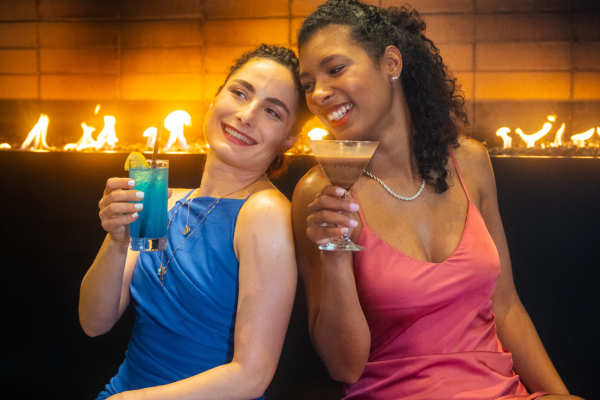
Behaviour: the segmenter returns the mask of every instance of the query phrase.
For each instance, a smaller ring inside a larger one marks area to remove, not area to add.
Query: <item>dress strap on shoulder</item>
[[[176,203],[181,202],[179,203],[185,204],[185,203],[188,199],[190,196],[196,189],[191,189],[187,194],[178,200],[177,201]]]
[[[458,176],[464,191],[466,195],[469,202],[471,202],[471,200],[466,186],[463,179],[457,162],[454,153],[452,145],[451,144],[448,148],[454,165]]]
[[[358,211],[363,227],[366,227],[367,225],[365,220],[361,209],[358,210]],[[350,193],[355,203],[356,202],[357,204],[356,198],[352,190],[350,190]]]

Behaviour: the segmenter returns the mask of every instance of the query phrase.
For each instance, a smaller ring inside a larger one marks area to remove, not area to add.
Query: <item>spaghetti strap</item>
[[[470,196],[461,174],[459,167],[454,154],[452,146],[449,146],[449,151],[454,165],[460,181],[463,189],[466,195],[469,202],[471,202]]]
[[[362,223],[363,227],[366,227],[367,225],[362,212],[360,208],[359,208],[358,212]],[[351,193],[354,202],[357,203],[356,198],[352,190],[350,190],[350,195]]]

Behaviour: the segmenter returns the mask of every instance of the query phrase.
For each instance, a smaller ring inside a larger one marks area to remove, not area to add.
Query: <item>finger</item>
[[[345,190],[343,188],[336,186],[330,185],[326,185],[328,186],[323,187],[320,192],[317,193],[316,198],[320,197],[321,196],[328,196],[341,198],[345,194]]]
[[[136,220],[140,216],[137,212],[129,214],[115,216],[114,218],[106,219],[102,220],[102,226],[105,231],[109,232],[113,232],[117,233],[120,228]]]
[[[143,203],[112,203],[105,207],[98,213],[102,221],[112,219],[122,214],[139,212],[143,210]]]
[[[320,245],[328,243],[334,238],[340,237],[340,236],[348,234],[348,228],[344,227],[313,227],[308,227],[306,232],[308,239]]]
[[[107,194],[105,194],[99,203],[99,208],[102,209],[106,207],[110,204],[117,202],[141,201],[145,196],[144,192],[135,190],[126,190],[118,189],[114,190]]]
[[[357,226],[358,222],[352,217],[329,210],[323,210],[318,212],[307,217],[307,226],[330,226],[341,225],[349,228],[353,228]]]
[[[168,194],[167,198],[170,198],[172,196],[173,190],[170,188],[168,188]]]
[[[135,180],[128,178],[110,178],[107,182],[104,193],[105,195],[115,190],[120,189],[130,189],[134,187],[136,183]]]
[[[336,197],[332,197],[328,195],[324,195],[317,198],[313,203],[309,204],[308,209],[308,214],[313,214],[320,211],[325,209],[349,213],[358,211],[359,207],[352,199],[341,199]]]

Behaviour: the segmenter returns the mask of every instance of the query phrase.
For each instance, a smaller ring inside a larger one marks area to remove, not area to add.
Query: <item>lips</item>
[[[329,107],[320,113],[329,121],[329,125],[334,128],[340,126],[345,123],[348,118],[348,116],[353,108],[354,104],[350,102],[347,103],[339,104]]]
[[[257,142],[249,136],[236,129],[229,125],[222,123],[222,129],[226,138],[235,143],[239,145],[249,146],[257,144]]]

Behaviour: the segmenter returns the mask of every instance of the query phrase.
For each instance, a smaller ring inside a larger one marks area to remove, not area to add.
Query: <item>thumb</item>
[[[168,188],[168,194],[167,198],[170,198],[172,196],[173,190],[170,188]]]

